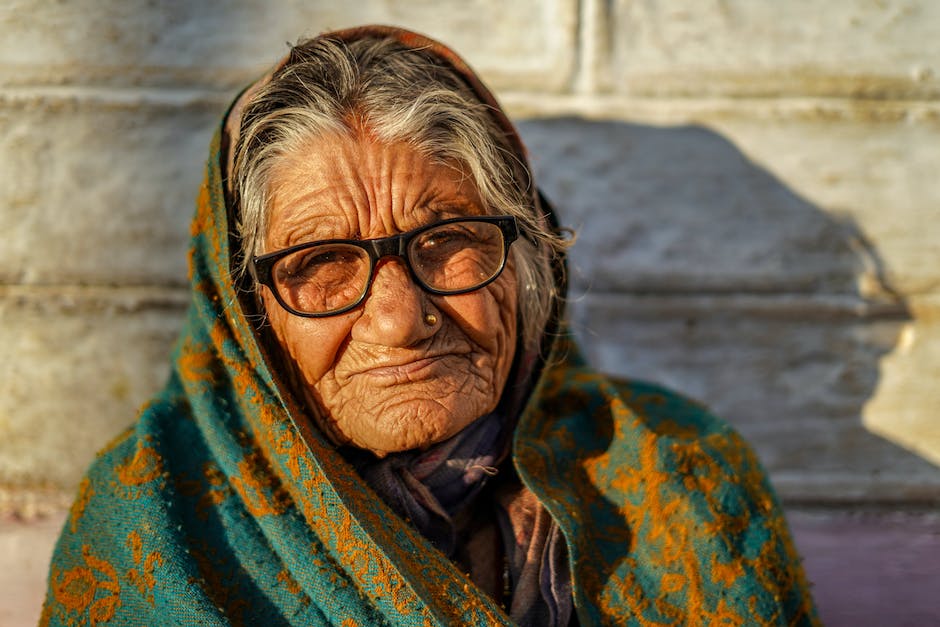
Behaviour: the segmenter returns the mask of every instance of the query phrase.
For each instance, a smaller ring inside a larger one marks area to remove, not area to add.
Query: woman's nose
[[[437,325],[429,325],[425,322],[426,294],[413,280],[408,270],[400,260],[395,258],[386,258],[379,261],[369,293],[364,303],[362,315],[353,326],[352,333],[353,339],[374,344],[397,347],[411,346],[433,335]]]

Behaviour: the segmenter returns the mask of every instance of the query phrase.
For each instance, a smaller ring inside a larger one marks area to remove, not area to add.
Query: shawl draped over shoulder
[[[42,625],[410,625],[512,625],[505,610],[371,490],[326,437],[303,414],[268,361],[231,274],[237,248],[224,188],[227,150],[223,123],[212,144],[192,226],[189,256],[191,300],[165,387],[142,409],[135,424],[102,449],[81,483],[53,555]],[[816,612],[788,528],[763,470],[746,443],[731,428],[699,405],[654,385],[610,379],[587,366],[558,314],[550,325],[513,438],[511,461],[520,480],[538,499],[565,536],[576,620],[583,625],[692,625],[817,624]],[[370,27],[338,33],[347,39],[378,33],[429,49],[453,65],[485,103],[497,104],[468,67],[441,44],[399,29]],[[495,112],[525,159],[521,144],[502,112]]]

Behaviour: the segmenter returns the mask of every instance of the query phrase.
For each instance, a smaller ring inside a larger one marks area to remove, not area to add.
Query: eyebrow
[[[426,205],[422,208],[431,214],[425,219],[416,220],[412,223],[408,222],[394,232],[384,232],[373,236],[363,237],[361,229],[357,229],[355,233],[348,233],[343,220],[334,220],[335,225],[326,224],[328,217],[314,225],[308,225],[304,223],[291,231],[283,248],[311,242],[333,240],[351,240],[360,241],[385,237],[413,230],[432,223],[452,218],[486,215],[483,211],[468,212],[467,209],[479,209],[475,203],[469,202],[463,203],[443,202]],[[338,227],[341,222],[344,227]]]

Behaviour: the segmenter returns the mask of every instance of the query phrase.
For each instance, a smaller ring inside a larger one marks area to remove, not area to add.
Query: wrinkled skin
[[[362,305],[345,314],[317,319],[298,317],[282,309],[266,286],[261,295],[271,325],[306,400],[328,434],[340,443],[347,443],[382,456],[390,452],[421,448],[448,438],[496,407],[508,375],[516,343],[516,280],[511,261],[497,280],[476,292],[453,296],[432,296],[414,284],[401,259],[389,257],[379,261],[369,295]],[[304,242],[334,238],[379,238],[448,218],[486,213],[474,185],[457,168],[429,160],[406,144],[380,144],[369,139],[330,136],[313,139],[304,149],[284,156],[272,173],[270,213],[265,241],[266,253]],[[438,322],[429,326],[424,314],[435,314]]]

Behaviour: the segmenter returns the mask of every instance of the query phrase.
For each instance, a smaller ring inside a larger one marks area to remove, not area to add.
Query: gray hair
[[[239,209],[236,223],[244,254],[236,270],[243,279],[250,256],[262,254],[267,225],[271,173],[279,158],[299,149],[312,138],[335,133],[353,134],[356,128],[367,127],[381,142],[406,142],[433,160],[458,164],[475,185],[488,212],[516,216],[523,235],[511,248],[518,279],[520,332],[525,348],[536,349],[558,294],[552,272],[552,262],[568,245],[565,239],[552,231],[544,216],[537,215],[529,171],[512,148],[506,132],[494,118],[490,106],[480,101],[458,72],[428,51],[410,48],[391,38],[364,38],[347,43],[326,37],[301,42],[292,48],[286,63],[245,107],[231,174],[234,198]]]

